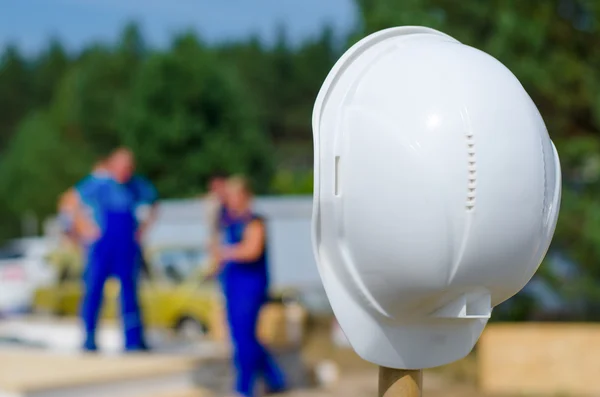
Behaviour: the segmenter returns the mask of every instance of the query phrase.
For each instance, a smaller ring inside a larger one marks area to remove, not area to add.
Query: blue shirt
[[[158,201],[158,194],[156,189],[152,183],[147,179],[139,175],[134,175],[125,185],[132,195],[135,202],[135,212],[138,223],[143,223],[147,215],[148,214],[143,212]]]
[[[155,204],[158,200],[158,194],[156,189],[150,181],[144,177],[139,175],[135,175],[125,184],[133,195],[137,205],[151,205]]]

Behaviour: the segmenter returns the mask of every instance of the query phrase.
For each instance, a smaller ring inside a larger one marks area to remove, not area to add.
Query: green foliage
[[[27,113],[31,108],[33,102],[32,97],[32,86],[30,78],[30,71],[24,59],[16,47],[10,46],[4,52],[0,59],[0,151],[5,149],[5,146],[12,136],[16,127],[19,122]]]
[[[71,185],[84,175],[91,165],[85,153],[80,148],[72,146],[69,141],[62,139],[59,129],[47,113],[39,112],[30,115],[21,123],[0,163],[0,196],[9,211],[14,214],[22,214],[34,209],[41,215],[47,215],[53,213],[56,207],[56,200],[66,186]]]
[[[294,172],[290,170],[280,169],[275,175],[272,181],[271,190],[274,194],[281,194],[285,195],[289,194],[300,195],[310,195],[313,191],[313,172]]]
[[[48,49],[41,54],[38,59],[34,62],[32,75],[33,83],[32,82],[36,107],[41,106],[48,106],[53,98],[55,89],[70,65],[69,59],[65,51],[60,42],[56,40],[52,40]]]
[[[247,173],[254,181],[259,191],[265,191],[265,181],[269,180],[272,167],[269,154],[272,150],[261,129],[254,111],[252,99],[247,95],[239,78],[231,68],[221,64],[213,52],[206,49],[191,34],[178,39],[170,53],[153,55],[142,66],[134,79],[130,99],[124,107],[121,125],[124,142],[138,154],[140,170],[155,181],[161,193],[168,196],[192,195],[205,185],[212,170],[217,168],[240,173]]]

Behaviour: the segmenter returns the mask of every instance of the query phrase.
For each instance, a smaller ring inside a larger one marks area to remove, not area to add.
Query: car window
[[[12,245],[8,246],[5,246],[1,248],[0,249],[0,261],[9,260],[21,259],[25,257],[23,250],[19,249],[16,247]]]
[[[153,254],[150,261],[154,271],[156,272],[158,276],[166,279],[172,282],[179,283],[184,281],[202,266],[205,258],[205,254],[203,250],[196,248],[179,247],[175,248],[162,249]]]
[[[81,281],[82,275],[81,269],[74,267],[70,266],[66,266],[60,269],[59,278],[60,282],[74,281],[78,282]]]

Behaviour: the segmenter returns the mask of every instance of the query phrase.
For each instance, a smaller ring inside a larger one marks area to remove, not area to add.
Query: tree
[[[33,63],[32,82],[32,94],[35,101],[35,106],[40,107],[45,107],[50,104],[58,85],[67,71],[70,65],[70,61],[61,43],[57,39],[50,40],[49,48],[43,52]]]
[[[243,172],[253,179],[260,192],[267,188],[272,170],[269,140],[260,127],[253,105],[252,98],[248,97],[234,69],[222,64],[212,52],[200,44],[194,35],[188,34],[178,38],[168,53],[158,53],[149,57],[136,75],[129,101],[122,109],[120,129],[126,143],[135,151],[140,170],[154,180],[160,192],[165,196],[187,196],[195,194],[204,187],[208,177],[214,168],[220,168],[235,172]]]
[[[136,25],[130,24],[125,29],[116,50],[101,46],[95,46],[84,52],[76,64],[64,77],[56,90],[56,98],[52,105],[52,111],[62,129],[67,131],[67,137],[84,141],[92,152],[104,153],[123,143],[118,124],[118,117],[129,93],[132,80],[139,68],[145,54],[143,40]]]
[[[284,119],[285,141],[280,145],[286,155],[277,162],[287,168],[296,169],[305,173],[313,168],[312,147],[312,127],[311,122],[314,103],[322,84],[334,63],[342,53],[335,45],[333,29],[325,25],[317,38],[307,40],[294,52],[292,66],[291,77],[286,85],[290,99],[288,106],[285,110]]]
[[[57,199],[59,195],[71,186],[89,170],[90,165],[90,157],[85,151],[62,138],[59,130],[48,113],[38,112],[30,115],[20,124],[8,147],[6,154],[0,163],[0,197],[13,219],[18,219],[22,214],[32,211],[39,216],[46,216],[55,212]]]
[[[4,150],[6,144],[10,139],[19,121],[29,112],[32,101],[32,95],[31,75],[30,70],[25,60],[15,46],[8,46],[2,55],[0,61],[0,152]]]

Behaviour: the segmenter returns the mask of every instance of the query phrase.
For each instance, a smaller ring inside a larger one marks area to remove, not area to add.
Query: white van
[[[32,301],[35,290],[39,287],[53,283],[56,277],[56,269],[48,263],[47,257],[52,247],[47,239],[34,237],[12,240],[0,247],[0,315],[7,315],[28,312],[31,308]]]

